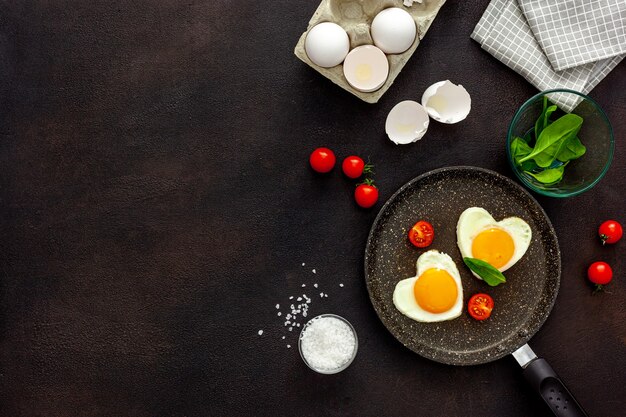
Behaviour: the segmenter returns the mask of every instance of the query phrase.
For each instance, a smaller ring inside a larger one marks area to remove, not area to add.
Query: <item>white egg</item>
[[[441,123],[452,124],[459,122],[465,119],[471,110],[471,97],[465,88],[461,85],[456,85],[448,80],[435,83],[424,91],[421,102],[431,117]]]
[[[340,26],[331,22],[322,22],[313,27],[307,35],[305,42],[305,50],[307,55],[312,62],[317,65],[326,68],[333,67],[342,63],[348,53],[350,47],[349,38],[345,30]]]
[[[529,225],[522,219],[518,217],[509,217],[497,222],[486,209],[478,207],[470,207],[460,215],[457,225],[457,243],[462,256],[481,259],[489,263],[500,271],[505,271],[515,264],[526,252],[532,239],[532,231]]]
[[[463,303],[463,289],[459,272],[454,262],[449,255],[433,249],[422,254],[417,261],[417,273],[415,277],[404,279],[397,283],[393,295],[393,302],[396,308],[404,315],[416,321],[423,322],[435,322],[453,319],[461,315]],[[418,284],[419,289],[415,291]]]
[[[426,111],[419,103],[409,100],[405,100],[395,105],[389,113],[386,120],[385,130],[390,140],[397,144],[407,144],[415,142],[424,136],[428,128],[430,120]]]
[[[398,54],[403,52],[410,48],[416,37],[416,25],[412,16],[407,12],[400,8],[394,7],[385,9],[378,13],[375,17],[372,22],[370,31],[375,45],[387,54]]]

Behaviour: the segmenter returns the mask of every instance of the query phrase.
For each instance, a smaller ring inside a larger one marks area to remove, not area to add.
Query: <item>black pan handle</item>
[[[559,417],[588,417],[588,415],[572,395],[546,360],[538,358],[528,363],[523,372],[523,375],[537,393],[538,392],[555,415]]]

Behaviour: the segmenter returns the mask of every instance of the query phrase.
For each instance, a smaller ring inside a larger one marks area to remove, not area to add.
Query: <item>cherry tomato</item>
[[[309,161],[311,166],[314,171],[321,173],[326,173],[332,170],[335,164],[336,160],[334,153],[330,149],[321,147],[316,149],[311,153]]]
[[[345,158],[342,164],[342,169],[345,175],[350,178],[355,179],[360,177],[365,173],[372,173],[372,165],[365,163],[361,157],[355,156],[350,156]]]
[[[421,248],[428,247],[432,242],[434,238],[434,229],[432,225],[426,221],[420,219],[409,231],[408,236],[411,243],[416,247]]]
[[[358,185],[355,191],[354,196],[357,204],[361,207],[365,208],[369,208],[375,205],[378,199],[378,189],[373,185],[373,181],[367,179],[366,182]]]
[[[481,321],[489,318],[494,307],[494,303],[493,299],[488,295],[483,293],[479,293],[474,295],[469,299],[468,304],[468,311],[471,317],[477,320]]]
[[[589,267],[587,272],[588,278],[592,283],[596,284],[597,289],[601,289],[601,286],[609,283],[612,279],[613,273],[611,267],[607,263],[603,262],[593,262]]]
[[[621,225],[616,221],[612,220],[608,220],[601,224],[599,228],[598,233],[603,244],[613,244],[620,240],[623,234],[623,229]]]

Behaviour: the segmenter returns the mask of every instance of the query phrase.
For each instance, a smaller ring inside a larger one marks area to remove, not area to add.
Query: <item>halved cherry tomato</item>
[[[378,199],[378,189],[373,184],[373,180],[368,179],[363,183],[358,185],[355,190],[354,197],[358,205],[363,208],[369,208],[375,205]]]
[[[613,244],[620,240],[623,234],[623,229],[621,225],[616,221],[612,220],[608,220],[601,224],[599,228],[598,233],[602,241],[602,244]]]
[[[428,222],[423,220],[419,220],[409,231],[408,236],[411,243],[415,246],[419,248],[423,248],[429,246],[432,242],[434,238],[434,229],[432,225]]]
[[[331,149],[321,147],[314,150],[311,154],[309,160],[312,169],[319,173],[325,173],[330,172],[333,168],[337,159]]]
[[[468,306],[468,311],[471,317],[477,320],[481,321],[489,318],[494,307],[494,302],[492,298],[488,295],[483,293],[479,293],[474,295],[469,299]]]

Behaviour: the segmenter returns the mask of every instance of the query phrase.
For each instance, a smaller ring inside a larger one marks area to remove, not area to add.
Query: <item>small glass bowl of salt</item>
[[[358,341],[356,333],[352,325],[347,320],[340,316],[332,314],[323,314],[310,319],[303,328],[298,341],[299,352],[306,365],[313,370],[322,374],[333,374],[341,372],[349,366],[355,358],[358,347]]]

